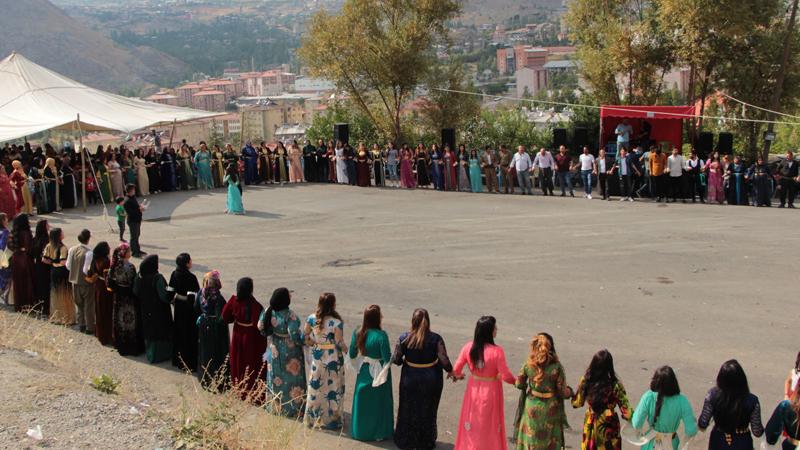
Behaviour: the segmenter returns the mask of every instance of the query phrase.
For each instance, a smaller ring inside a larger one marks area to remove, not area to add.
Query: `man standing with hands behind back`
[[[481,167],[484,173],[486,179],[487,191],[491,193],[499,193],[496,170],[497,158],[492,149],[491,146],[487,146],[481,157]]]
[[[515,168],[518,180],[521,190],[521,195],[526,195],[524,194],[532,195],[532,185],[530,177],[530,172],[533,170],[531,158],[525,150],[524,146],[520,145],[509,166]]]
[[[147,254],[140,249],[139,239],[141,231],[141,225],[143,213],[145,206],[138,203],[135,196],[136,187],[132,184],[128,184],[126,188],[127,197],[123,205],[127,215],[127,220],[130,236],[130,245],[133,257],[141,258]]]
[[[91,234],[89,230],[85,229],[78,235],[79,244],[69,249],[65,266],[69,272],[68,279],[73,287],[73,296],[77,309],[76,319],[79,326],[80,331],[89,334],[94,334],[95,326],[95,299],[94,284],[87,281],[85,276],[90,267],[93,256],[93,252],[88,245],[91,238]]]

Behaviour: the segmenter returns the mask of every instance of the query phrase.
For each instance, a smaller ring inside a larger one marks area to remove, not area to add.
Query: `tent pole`
[[[174,135],[175,133],[176,123],[177,119],[174,119],[173,122],[171,130],[169,143],[168,148],[168,149],[172,148]]]
[[[86,168],[85,153],[83,148],[82,131],[80,125],[80,115],[78,112],[77,117],[77,126],[79,137],[79,149],[81,156],[81,169],[82,202],[83,211],[86,212],[87,210],[87,203],[86,180]]]

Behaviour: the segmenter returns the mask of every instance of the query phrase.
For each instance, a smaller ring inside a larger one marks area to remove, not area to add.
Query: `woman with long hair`
[[[457,164],[457,190],[463,192],[471,192],[472,190],[469,173],[470,169],[469,164],[469,155],[464,144],[460,145],[456,156]]]
[[[173,320],[167,288],[167,283],[163,275],[159,273],[159,260],[158,255],[148,255],[140,264],[139,273],[135,280],[133,291],[141,305],[146,357],[149,363],[154,364],[169,360],[173,357]]]
[[[415,187],[417,183],[414,177],[413,171],[414,159],[414,155],[407,145],[404,145],[401,151],[400,158],[400,179],[401,187],[410,189]]]
[[[324,153],[327,160],[328,168],[328,176],[327,183],[337,183],[337,170],[336,153],[333,142],[329,141],[327,145]]]
[[[16,196],[16,214],[24,213],[29,215],[33,213],[33,199],[31,191],[28,184],[29,177],[25,172],[23,165],[19,160],[13,160],[12,165],[13,171],[10,177],[10,181],[14,188]]]
[[[50,318],[52,322],[70,326],[74,324],[76,312],[72,289],[68,279],[69,272],[66,266],[66,262],[68,254],[68,249],[63,243],[64,236],[61,228],[53,228],[49,235],[49,242],[43,253],[43,262],[50,267]]]
[[[214,186],[218,188],[224,186],[223,178],[225,174],[224,166],[225,168],[223,153],[219,145],[215,144],[212,152],[211,153],[212,158],[211,169]]]
[[[590,364],[580,381],[572,403],[574,408],[579,408],[588,404],[585,416],[582,443],[582,450],[621,450],[620,432],[621,428],[619,417],[616,412],[618,408],[624,420],[630,420],[632,413],[625,389],[617,377],[614,368],[612,355],[606,350],[601,350],[594,355]]]
[[[482,177],[482,172],[480,164],[480,158],[476,149],[472,149],[469,154],[469,178],[472,192],[482,192],[483,188]]]
[[[793,393],[798,390],[798,382],[800,382],[800,352],[798,352],[795,363],[793,368],[788,375],[785,381],[784,386],[784,393],[785,399],[789,399],[793,397]]]
[[[245,277],[240,279],[237,283],[235,295],[231,297],[222,310],[222,316],[225,323],[233,325],[230,347],[230,364],[232,387],[236,389],[242,399],[247,400],[259,405],[263,403],[264,392],[257,388],[258,380],[262,379],[266,372],[266,365],[262,358],[266,348],[266,341],[260,333],[257,326],[263,307],[253,296],[253,282],[251,278]]]
[[[514,384],[516,379],[507,366],[503,348],[493,343],[497,333],[496,319],[491,316],[482,316],[475,326],[474,339],[463,346],[454,367],[452,374],[455,379],[464,379],[463,369],[466,364],[471,373],[465,392],[461,410],[455,448],[459,450],[506,449],[504,410],[502,383]]]
[[[681,444],[686,443],[680,441],[677,432],[682,421],[684,428],[684,433],[688,439],[698,432],[695,416],[689,401],[681,392],[676,376],[672,368],[668,366],[662,366],[656,370],[651,380],[650,389],[641,398],[632,418],[632,427],[645,432],[651,430],[655,432],[651,440],[641,448],[645,450],[677,450]]]
[[[226,303],[221,291],[220,273],[215,270],[205,274],[203,279],[202,286],[195,299],[195,311],[199,316],[197,320],[198,336],[198,360],[197,375],[201,385],[207,389],[221,391],[227,388],[229,374],[227,361],[229,353],[229,328],[222,318],[222,311]]]
[[[381,328],[382,314],[379,305],[370,305],[364,310],[362,326],[353,332],[349,350],[349,357],[356,360],[354,367],[357,376],[353,396],[351,430],[351,438],[362,441],[378,441],[390,438],[393,433],[393,405],[391,375],[390,371],[391,351],[387,333]]]
[[[122,243],[113,252],[107,279],[107,282],[113,293],[113,316],[112,331],[114,346],[121,356],[136,356],[142,354],[145,350],[145,346],[143,334],[143,318],[140,300],[134,296],[133,289],[134,283],[137,277],[136,269],[130,261],[131,255],[131,249],[127,243]]]
[[[566,424],[562,401],[573,396],[572,388],[567,387],[564,370],[555,352],[550,336],[541,332],[531,340],[528,359],[521,369],[515,385],[524,392],[525,402],[519,423],[515,426],[516,440],[516,449],[521,450],[561,450],[564,446],[564,428]]]
[[[43,258],[44,250],[49,242],[49,236],[50,228],[47,219],[41,219],[37,222],[32,244],[29,249],[29,253],[32,260],[32,267],[33,285],[32,292],[33,296],[32,303],[37,311],[45,317],[49,317],[50,311],[50,266],[44,262]],[[17,271],[12,269],[12,279],[15,276]]]
[[[342,142],[337,140],[333,159],[336,164],[336,179],[339,184],[348,184],[347,157],[344,147]]]
[[[213,188],[212,172],[211,169],[212,156],[205,142],[201,142],[199,149],[195,154],[193,159],[197,170],[197,181],[199,188],[209,190]]]
[[[301,160],[302,156],[302,151],[295,140],[289,147],[288,156],[290,169],[289,172],[289,181],[292,183],[300,183],[304,181],[303,169]]]
[[[449,145],[445,145],[442,160],[444,163],[444,188],[448,191],[456,191],[458,186],[457,173],[456,169],[458,165],[458,157],[452,150]]]
[[[111,188],[114,198],[125,196],[124,187],[124,182],[121,165],[117,161],[117,155],[111,152],[106,163],[106,167],[111,181]]]
[[[719,154],[715,151],[709,158],[705,166],[705,170],[707,175],[707,198],[709,203],[714,202],[720,203],[721,205],[725,198],[725,193],[723,187],[723,180],[725,168],[719,158]]]
[[[197,184],[194,170],[191,149],[186,145],[182,145],[178,151],[176,159],[178,164],[178,171],[181,190],[192,190],[197,188]]]
[[[197,360],[198,344],[197,323],[198,315],[195,310],[195,297],[200,288],[197,278],[191,271],[192,265],[191,256],[187,253],[181,253],[175,258],[176,268],[172,273],[167,288],[167,299],[173,306],[174,325],[173,330],[173,346],[172,365],[181,369],[193,372],[197,370]]]
[[[767,424],[765,432],[767,443],[774,446],[783,435],[784,439],[781,445],[781,450],[795,450],[800,443],[800,391],[794,390],[790,398],[784,400],[777,406]]]
[[[709,437],[709,450],[753,450],[753,436],[759,437],[765,432],[761,420],[759,398],[750,392],[746,375],[740,364],[735,360],[729,360],[721,366],[716,381],[716,386],[710,389],[705,399],[701,415],[698,420],[698,427],[704,431],[713,419],[714,425]]]
[[[241,180],[239,176],[238,170],[235,164],[229,164],[227,168],[225,176],[223,180],[227,185],[227,203],[226,214],[230,214],[241,215],[245,214],[242,199],[242,195]]]
[[[357,185],[361,187],[370,187],[370,158],[368,154],[367,149],[364,143],[360,142],[358,145],[355,157]]]
[[[274,290],[271,296],[268,309],[261,314],[258,325],[259,330],[268,340],[267,350],[265,355],[268,365],[266,379],[269,398],[267,408],[275,413],[288,417],[296,417],[302,414],[306,397],[306,376],[303,351],[303,339],[301,329],[301,321],[294,311],[290,309],[291,299],[291,293],[285,286]]]
[[[437,414],[443,388],[443,371],[450,375],[453,369],[441,336],[431,331],[428,311],[420,308],[415,310],[412,315],[410,330],[402,334],[397,341],[392,358],[393,363],[402,366],[399,387],[399,402],[394,437],[395,444],[402,449],[431,449],[435,447],[437,438]]]
[[[372,175],[374,179],[375,186],[386,186],[385,173],[385,167],[384,158],[385,156],[382,152],[378,144],[373,144],[372,150],[370,152],[370,158],[372,162]]]
[[[343,323],[341,317],[336,310],[336,296],[332,293],[321,293],[318,303],[316,313],[309,316],[304,327],[305,345],[310,347],[311,358],[304,420],[308,426],[331,430],[341,430],[343,425],[343,405],[345,389],[344,378],[344,355],[348,350],[343,338]]]
[[[98,243],[92,251],[92,257],[86,277],[86,280],[94,285],[95,299],[95,309],[96,323],[95,334],[102,345],[109,345],[113,344],[113,296],[108,284],[107,280],[111,262],[110,259],[110,247],[108,243],[104,241]]]
[[[430,186],[430,176],[428,171],[429,159],[424,145],[420,143],[415,151],[415,162],[414,169],[416,176],[417,186],[427,188]]]
[[[289,178],[290,170],[288,166],[289,162],[289,156],[285,147],[282,142],[278,142],[275,151],[273,162],[274,166],[273,173],[275,183],[283,184],[289,182]]]
[[[142,150],[137,148],[134,152],[133,162],[133,166],[135,170],[135,177],[139,192],[143,196],[150,196],[150,182],[148,172],[147,163],[145,159],[142,155]]]

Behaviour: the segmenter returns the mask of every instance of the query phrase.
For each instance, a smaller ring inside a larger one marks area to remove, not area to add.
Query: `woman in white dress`
[[[142,196],[146,196],[150,195],[149,188],[150,183],[147,171],[147,164],[144,158],[142,157],[140,148],[135,150],[133,161],[137,176],[137,182],[140,193]]]
[[[335,154],[337,177],[337,182],[340,184],[349,184],[349,181],[347,173],[347,160],[345,154],[345,150],[341,141],[336,142]]]
[[[111,182],[112,191],[114,198],[120,197],[124,197],[124,183],[120,166],[116,159],[116,155],[112,153],[106,165]]]

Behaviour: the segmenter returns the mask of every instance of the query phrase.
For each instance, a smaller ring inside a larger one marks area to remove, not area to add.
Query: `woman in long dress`
[[[198,335],[198,368],[197,375],[202,386],[209,390],[221,391],[227,388],[229,373],[227,364],[229,352],[229,334],[228,325],[222,320],[222,311],[226,302],[220,291],[221,287],[220,275],[218,271],[212,271],[205,274],[202,288],[198,293],[195,300],[195,311],[199,316],[197,321]]]
[[[370,165],[369,156],[366,147],[363,143],[360,143],[356,154],[356,171],[357,185],[361,187],[366,187],[370,186]]]
[[[292,183],[299,183],[304,181],[303,171],[301,159],[302,155],[302,151],[296,141],[290,145],[289,152],[290,171],[289,176],[289,181]]]
[[[444,153],[442,159],[444,163],[444,186],[446,191],[457,191],[457,181],[456,168],[458,164],[457,156],[452,152],[449,146],[445,146]]]
[[[266,381],[267,385],[267,408],[275,413],[288,417],[296,417],[302,414],[306,397],[306,375],[303,350],[303,341],[300,318],[289,308],[291,301],[291,293],[286,287],[275,289],[270,300],[268,309],[261,314],[258,325],[259,330],[268,340],[267,350],[265,356],[267,363]]]
[[[14,160],[12,163],[13,171],[10,178],[11,183],[13,184],[16,195],[16,214],[23,213],[30,215],[33,213],[33,198],[28,183],[28,176],[25,172],[22,163],[18,160]]]
[[[94,160],[94,167],[96,174],[96,179],[98,186],[98,190],[103,201],[106,205],[113,204],[114,198],[112,190],[111,179],[105,161],[105,157],[100,146],[98,152],[98,153]]]
[[[506,449],[505,427],[502,382],[514,385],[516,378],[508,369],[503,348],[494,344],[497,329],[495,318],[490,315],[479,318],[475,328],[474,339],[463,346],[454,367],[452,376],[456,379],[464,379],[463,369],[466,364],[471,373],[464,396],[459,422],[455,450]]]
[[[151,194],[160,192],[162,188],[161,179],[161,173],[159,159],[154,148],[150,147],[147,152],[145,158],[146,168],[148,180],[148,190]]]
[[[161,191],[166,192],[171,192],[177,190],[176,162],[175,159],[174,149],[170,148],[163,149],[160,159]]]
[[[336,152],[333,144],[330,140],[327,145],[325,153],[328,165],[328,183],[337,183],[337,167]]]
[[[316,313],[308,317],[304,327],[305,345],[310,347],[311,358],[304,421],[308,426],[331,430],[341,430],[343,426],[343,405],[345,389],[344,370],[344,355],[348,350],[343,338],[343,322],[336,310],[336,296],[331,293],[324,293],[320,296]]]
[[[684,433],[688,439],[697,434],[698,430],[694,413],[690,402],[680,391],[679,385],[673,369],[668,366],[663,366],[655,371],[650,384],[650,390],[644,393],[635,409],[631,422],[633,427],[644,432],[651,430],[655,431],[655,437],[641,448],[645,450],[677,450],[684,442],[680,442],[676,433],[683,421]]]
[[[335,151],[336,173],[336,179],[339,184],[349,184],[348,176],[347,171],[347,159],[345,154],[345,150],[343,146],[341,141],[337,141]]]
[[[223,179],[225,174],[223,153],[218,145],[214,145],[214,150],[212,153],[212,174],[214,182],[214,187],[224,187]]]
[[[458,191],[463,192],[471,192],[472,188],[469,177],[469,155],[464,145],[460,145],[456,158],[457,166],[457,181]]]
[[[50,311],[50,266],[44,262],[44,249],[48,245],[50,228],[47,219],[41,219],[37,222],[30,252],[33,264],[33,299],[32,304],[43,317],[49,317]]]
[[[4,213],[0,213],[0,251],[3,255],[3,262],[0,266],[0,296],[5,304],[8,304],[8,298],[11,281],[11,265],[10,267],[11,258],[8,254],[10,253],[9,244],[10,232],[8,228],[9,222],[8,216]]]
[[[355,370],[357,374],[353,397],[351,429],[351,438],[363,441],[378,441],[390,438],[393,433],[393,404],[390,366],[391,360],[391,350],[387,333],[381,329],[382,314],[378,305],[369,305],[364,312],[362,326],[353,332],[349,352],[350,359],[356,359]]]
[[[717,153],[716,152],[711,155],[705,167],[707,172],[707,198],[709,203],[716,202],[720,204],[724,201],[725,197],[723,186],[723,175],[724,169]]]
[[[60,166],[60,172],[59,177],[60,181],[59,192],[60,204],[61,208],[70,209],[78,205],[77,197],[78,185],[79,181],[76,180],[75,173],[70,164],[69,158],[66,158]]]
[[[701,431],[705,431],[713,418],[714,424],[709,437],[709,450],[750,450],[754,449],[753,436],[760,437],[764,432],[760,414],[760,403],[758,397],[750,393],[746,375],[740,364],[735,360],[729,360],[723,364],[718,373],[715,386],[709,390],[704,401],[702,412],[698,420],[698,426]]]
[[[196,294],[200,289],[199,283],[196,276],[191,272],[192,264],[191,256],[187,253],[180,253],[175,260],[176,268],[172,273],[167,288],[168,293],[167,300],[173,304],[174,325],[173,330],[173,346],[172,365],[188,372],[197,370],[197,357],[198,347],[197,322],[198,316],[194,307]]]
[[[559,450],[564,448],[564,430],[566,423],[562,400],[572,398],[573,392],[566,384],[564,370],[558,359],[549,336],[544,334],[539,334],[533,338],[530,344],[530,353],[517,378],[516,386],[523,391],[525,398],[519,423],[515,424],[516,446],[517,450]]]
[[[50,284],[51,288],[50,295],[50,318],[52,322],[72,326],[75,322],[75,305],[71,286],[69,282],[69,272],[66,267],[66,262],[68,254],[68,249],[63,243],[64,236],[61,228],[54,228],[50,231],[49,242],[45,248],[43,255],[43,261],[50,266]]]
[[[428,170],[429,162],[428,156],[424,146],[421,143],[417,148],[415,156],[415,169],[417,181],[417,186],[420,187],[428,188],[430,184],[430,178]]]
[[[441,336],[431,331],[429,315],[425,309],[417,309],[413,312],[410,331],[403,333],[398,340],[392,356],[392,363],[402,366],[399,387],[399,402],[396,425],[394,433],[394,442],[400,449],[431,449],[435,447],[438,434],[437,419],[438,409],[444,382],[443,371],[448,373],[448,378],[453,369],[446,351],[445,344]]]
[[[272,182],[271,173],[271,168],[270,155],[271,151],[269,147],[262,141],[258,149],[257,178],[257,183],[263,182],[266,184]]]
[[[443,158],[443,154],[436,144],[432,144],[430,154],[431,165],[432,181],[435,189],[440,191],[445,189],[444,176],[444,170],[445,168]]]
[[[149,363],[154,364],[170,360],[173,355],[173,319],[167,289],[167,283],[162,274],[158,272],[159,262],[158,255],[149,255],[140,263],[139,272],[135,280],[133,291],[141,303],[146,357]]]
[[[253,296],[253,282],[251,278],[244,277],[237,282],[236,294],[227,302],[222,311],[222,316],[225,323],[233,325],[230,347],[230,366],[232,387],[239,393],[240,398],[259,405],[264,402],[264,391],[257,383],[266,375],[266,365],[262,358],[266,348],[266,341],[260,333],[257,326],[263,307]]]
[[[198,186],[196,184],[192,161],[192,156],[188,146],[182,146],[179,150],[177,155],[178,173],[179,173],[180,185],[181,190],[187,190],[194,189]]]
[[[111,154],[107,163],[106,166],[111,182],[111,191],[113,198],[124,197],[124,184],[120,164],[116,160],[116,155]]]
[[[370,158],[372,162],[372,175],[374,179],[375,186],[385,186],[385,173],[384,156],[381,151],[379,146],[376,144],[374,144],[370,153]]]
[[[58,169],[56,166],[55,159],[51,158],[47,158],[44,169],[42,174],[47,195],[47,212],[60,211],[60,188],[61,180]]]
[[[133,163],[136,173],[136,179],[139,191],[142,196],[150,196],[150,183],[146,159],[141,156],[141,150],[137,149],[134,154]]]
[[[127,243],[122,243],[115,249],[113,253],[107,281],[113,292],[113,316],[112,331],[114,346],[121,356],[136,356],[144,353],[145,349],[143,330],[143,318],[140,300],[133,294],[133,287],[137,276],[135,266],[130,262],[131,250]]]
[[[618,379],[614,370],[612,355],[606,350],[602,350],[594,355],[590,364],[576,389],[572,404],[574,408],[580,408],[587,404],[582,437],[582,449],[611,450],[621,450],[620,421],[616,411],[618,408],[624,420],[630,420],[633,412],[629,404],[626,391]]]
[[[13,222],[9,245],[9,249],[13,252],[11,257],[12,277],[12,293],[14,301],[14,308],[16,312],[25,312],[34,306],[34,300],[33,293],[34,287],[32,249],[33,241],[33,237],[30,229],[29,216],[23,213],[17,216]]]
[[[483,186],[481,174],[480,159],[476,150],[472,150],[470,153],[469,162],[469,176],[471,187],[471,192],[482,192]]]
[[[241,187],[241,181],[239,177],[238,171],[235,165],[232,164],[228,166],[224,181],[227,185],[227,205],[226,214],[232,214],[239,215],[246,214],[243,205]]]
[[[283,184],[289,181],[290,170],[288,166],[289,158],[286,149],[282,143],[278,142],[275,152],[273,162],[273,170],[274,182],[277,183]]]
[[[108,243],[104,241],[97,244],[92,251],[92,257],[86,279],[94,285],[95,301],[95,313],[96,321],[95,334],[101,345],[113,345],[113,295],[107,282],[110,266],[110,247]]]
[[[0,212],[4,213],[8,221],[16,215],[17,205],[15,198],[14,188],[11,181],[7,175],[4,167],[0,165]]]
[[[410,189],[415,187],[416,183],[413,173],[413,156],[411,150],[405,145],[401,152],[400,171],[401,187]]]
[[[209,151],[204,141],[202,142],[199,149],[194,156],[194,162],[197,168],[197,172],[198,188],[209,190],[214,187],[212,178],[211,167],[212,156]]]

